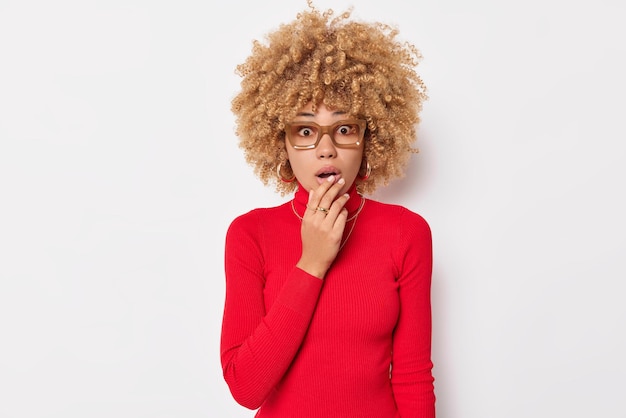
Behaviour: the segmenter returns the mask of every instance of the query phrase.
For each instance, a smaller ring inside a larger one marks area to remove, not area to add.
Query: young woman
[[[333,19],[331,10],[321,13],[309,3],[309,9],[268,35],[267,44],[255,42],[251,55],[237,70],[242,77],[241,90],[231,104],[237,119],[237,134],[248,161],[264,184],[273,183],[280,194],[295,192],[292,199],[277,207],[255,209],[234,219],[227,232],[225,251],[226,295],[222,328],[221,355],[224,377],[237,403],[257,411],[257,418],[402,418],[435,416],[431,352],[430,288],[432,264],[431,235],[426,220],[404,207],[382,203],[363,197],[396,176],[400,177],[412,152],[422,103],[426,98],[425,87],[415,70],[420,54],[412,45],[396,41],[397,31],[383,24],[351,21],[349,11]]]

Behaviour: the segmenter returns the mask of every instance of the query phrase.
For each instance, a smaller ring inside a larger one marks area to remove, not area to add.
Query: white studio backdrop
[[[219,343],[224,286],[222,240],[232,218],[254,207],[276,205],[286,200],[258,182],[237,146],[230,104],[240,82],[233,69],[250,51],[251,43],[307,6],[304,0],[243,1],[217,5],[206,1],[0,1],[0,416],[8,418],[142,418],[251,417],[255,414],[234,403],[220,374]],[[626,223],[624,219],[626,57],[624,15],[619,1],[384,1],[319,0],[315,5],[341,12],[354,4],[354,17],[396,24],[403,38],[419,46],[424,56],[419,70],[429,88],[418,145],[421,150],[409,164],[407,176],[370,197],[403,205],[424,215],[433,229],[435,257],[433,282],[434,354],[438,418],[626,417],[626,393],[625,278]]]

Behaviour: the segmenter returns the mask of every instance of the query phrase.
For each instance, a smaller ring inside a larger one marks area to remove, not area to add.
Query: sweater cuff
[[[276,301],[286,307],[305,316],[309,316],[315,307],[324,281],[312,275],[297,267],[295,267],[289,275]]]

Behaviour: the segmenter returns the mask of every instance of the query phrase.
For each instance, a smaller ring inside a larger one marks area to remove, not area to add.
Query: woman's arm
[[[398,230],[399,234],[396,258],[400,274],[398,279],[399,287],[400,309],[399,319],[394,332],[392,367],[392,386],[401,418],[435,418],[435,398],[433,384],[431,353],[431,315],[430,294],[432,267],[432,240],[429,226],[423,218],[405,209],[405,211],[400,219],[401,226]]]
[[[270,309],[266,313],[263,293],[264,285],[264,262],[261,251],[262,237],[257,211],[237,219],[231,225],[227,233],[225,252],[226,296],[221,335],[221,360],[225,379],[235,400],[242,405],[251,409],[258,408],[281,379],[297,353],[308,327],[323,283],[319,278],[310,275],[294,266]]]

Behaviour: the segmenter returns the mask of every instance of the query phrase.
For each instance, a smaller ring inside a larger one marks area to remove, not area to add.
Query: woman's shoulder
[[[422,215],[406,207],[399,204],[389,203],[378,201],[370,198],[366,198],[366,204],[371,215],[384,221],[395,224],[399,223],[402,224],[410,223],[419,226],[429,228],[428,223]]]
[[[288,204],[289,203],[284,203],[277,206],[269,207],[258,207],[249,210],[234,217],[230,223],[229,230],[236,229],[249,229],[257,226],[265,220],[280,217],[280,214],[284,212]]]
[[[432,242],[432,233],[429,224],[422,215],[400,204],[386,203],[374,200],[366,200],[367,213],[364,211],[364,215],[367,214],[368,226],[376,238],[381,242],[393,243],[391,247],[394,253],[399,256],[403,256],[413,249],[418,248],[421,253],[427,251]]]

